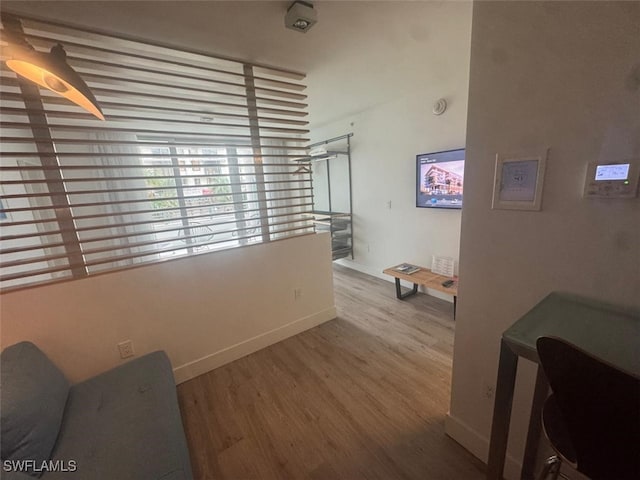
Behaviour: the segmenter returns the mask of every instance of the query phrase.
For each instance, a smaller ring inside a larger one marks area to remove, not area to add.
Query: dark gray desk
[[[520,356],[539,364],[535,342],[540,336],[551,336],[561,338],[602,359],[626,371],[640,375],[640,311],[636,309],[626,309],[568,294],[554,292],[550,294],[504,332],[501,341],[498,372],[488,460],[487,480],[502,480],[518,358]],[[541,432],[541,410],[548,393],[548,384],[542,369],[538,368],[533,402],[530,418],[521,478],[525,480],[533,479],[537,450]]]

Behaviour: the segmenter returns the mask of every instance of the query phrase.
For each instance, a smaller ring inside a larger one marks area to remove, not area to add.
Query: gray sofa
[[[61,371],[31,342],[23,342],[4,349],[0,358],[1,384],[1,451],[3,479],[31,479],[35,476],[46,480],[73,479],[102,480],[181,480],[193,478],[176,394],[176,390],[170,362],[164,352],[150,353],[83,382],[70,386]]]

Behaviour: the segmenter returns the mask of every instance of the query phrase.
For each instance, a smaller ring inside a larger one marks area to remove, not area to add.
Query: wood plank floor
[[[180,385],[178,391],[194,474],[197,479],[308,479],[313,480],[364,479],[434,479],[459,480],[483,478],[484,465],[444,434],[444,420],[449,402],[453,336],[452,304],[421,293],[404,301],[397,300],[391,283],[336,265],[334,275],[338,318]]]

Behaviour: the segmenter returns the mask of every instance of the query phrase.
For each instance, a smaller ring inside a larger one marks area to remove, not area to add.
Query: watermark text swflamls
[[[51,460],[39,461],[29,459],[25,460],[4,460],[2,463],[2,467],[5,472],[29,472],[33,473],[56,472],[75,472],[77,469],[77,462],[74,460]]]

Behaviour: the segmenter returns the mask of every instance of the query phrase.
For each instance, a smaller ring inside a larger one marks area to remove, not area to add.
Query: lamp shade
[[[23,77],[68,99],[86,110],[101,120],[106,120],[97,101],[87,85],[66,61],[66,53],[60,43],[51,48],[50,53],[40,53],[31,48],[19,46],[12,47],[12,58],[6,61],[6,65],[12,70]]]

